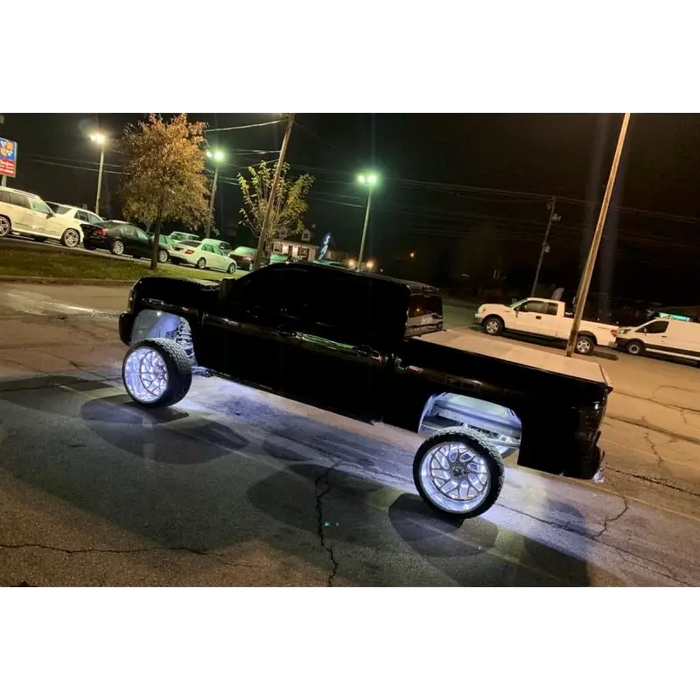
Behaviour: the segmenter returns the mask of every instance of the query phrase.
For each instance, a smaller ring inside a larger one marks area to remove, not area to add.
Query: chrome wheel
[[[163,263],[167,263],[168,261],[169,256],[166,250],[160,250],[158,254],[158,258],[159,262]]]
[[[139,347],[129,354],[125,361],[123,375],[126,388],[132,397],[143,403],[153,403],[161,399],[168,387],[169,376],[165,360],[159,352],[149,347]]]
[[[500,330],[500,325],[498,321],[493,319],[486,323],[485,328],[487,333],[493,335],[497,335]]]
[[[484,458],[462,441],[451,441],[440,443],[426,452],[420,463],[420,479],[428,498],[436,505],[450,513],[467,513],[479,507],[487,497],[491,489],[491,475]]]
[[[116,240],[112,245],[111,250],[113,254],[117,255],[121,255],[124,251],[124,245],[122,241],[118,240]]]
[[[0,217],[0,237],[3,237],[9,234],[11,229],[9,220],[5,217]]]
[[[581,354],[586,355],[591,353],[593,348],[591,341],[587,338],[581,337],[577,339],[576,347],[576,351]]]
[[[204,269],[206,266],[206,260],[203,258],[201,258],[197,261],[196,266],[199,269]]]
[[[635,342],[633,342],[628,345],[627,350],[629,354],[633,355],[637,355],[641,354],[642,349],[641,345]]]

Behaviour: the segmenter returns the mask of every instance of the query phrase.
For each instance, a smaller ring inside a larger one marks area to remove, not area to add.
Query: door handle
[[[665,335],[661,335],[661,338],[667,338],[667,336]]]
[[[538,320],[541,320],[542,317],[539,315],[538,314],[535,318]]]

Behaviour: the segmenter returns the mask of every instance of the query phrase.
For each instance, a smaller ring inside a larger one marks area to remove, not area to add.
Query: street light
[[[206,152],[206,156],[215,162],[215,168],[210,199],[209,211],[206,224],[205,237],[209,237],[213,219],[215,195],[217,186],[219,169],[219,164],[223,162],[225,158],[225,155],[223,151],[217,149],[213,151],[209,150]]]
[[[567,357],[573,357],[578,343],[578,336],[588,300],[588,293],[591,289],[591,284],[600,246],[607,221],[618,172],[624,151],[632,115],[632,109],[626,109],[614,157],[610,177],[603,201],[603,206],[600,211],[600,216],[589,255],[578,292],[578,299],[576,303],[576,313],[574,317],[574,323],[566,350]]]
[[[410,252],[409,256],[412,260],[413,259],[415,258],[415,254],[414,252]]]
[[[369,220],[371,205],[371,197],[374,186],[378,183],[379,179],[378,175],[375,173],[369,172],[371,173],[362,173],[358,175],[357,179],[359,183],[368,188],[368,196],[366,210],[360,249],[357,265],[357,270],[361,269],[364,252]]]
[[[96,197],[95,212],[98,216],[100,213],[100,204],[102,180],[104,164],[104,150],[107,139],[105,134],[98,132],[90,134],[90,140],[100,145],[101,149],[98,176],[97,192]]]

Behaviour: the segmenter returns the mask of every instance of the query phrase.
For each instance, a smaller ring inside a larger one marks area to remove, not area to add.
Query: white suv
[[[0,237],[4,237],[11,233],[30,236],[36,240],[54,239],[59,241],[66,247],[73,248],[81,242],[82,236],[82,230],[79,221],[73,218],[58,215],[40,198],[33,194],[0,186]]]
[[[65,217],[76,219],[83,223],[98,224],[106,220],[104,218],[88,210],[64,204],[48,201],[48,203],[55,213]]]

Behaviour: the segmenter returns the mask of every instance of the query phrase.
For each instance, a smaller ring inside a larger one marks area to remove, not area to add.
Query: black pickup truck
[[[128,347],[121,376],[132,400],[146,407],[169,406],[183,399],[191,386],[193,369],[204,368],[213,374],[365,421],[382,422],[427,435],[413,461],[415,487],[428,504],[448,518],[461,520],[483,514],[497,499],[504,479],[504,456],[517,450],[519,463],[537,470],[582,479],[593,479],[601,466],[602,454],[596,443],[611,386],[599,364],[519,347],[472,333],[462,334],[443,329],[442,299],[437,289],[423,284],[306,263],[274,264],[241,278],[212,282],[145,277],[132,287],[127,312],[120,316],[120,338]]]

